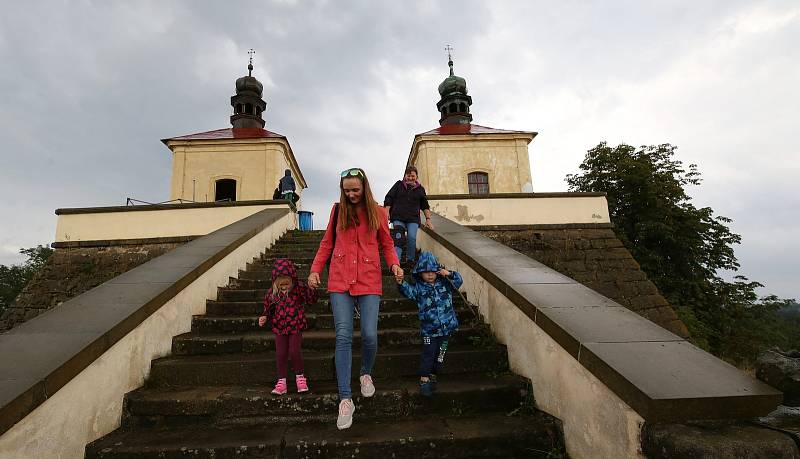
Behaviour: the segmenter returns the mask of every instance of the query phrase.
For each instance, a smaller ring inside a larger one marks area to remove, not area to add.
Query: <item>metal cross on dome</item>
[[[454,75],[453,67],[453,63],[451,55],[451,51],[453,50],[452,46],[448,44],[449,45],[446,45],[445,49],[448,53],[448,64],[450,71],[450,76]]]
[[[253,56],[255,53],[254,49],[251,48],[248,52],[249,56],[249,63],[248,68],[249,72],[249,76],[252,76],[253,64],[252,66],[253,60]]]

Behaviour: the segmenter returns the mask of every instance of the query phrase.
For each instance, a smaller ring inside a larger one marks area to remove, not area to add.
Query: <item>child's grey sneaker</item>
[[[421,395],[426,397],[430,397],[433,395],[435,388],[435,383],[430,380],[425,382],[419,381],[419,390]]]
[[[355,410],[355,406],[351,399],[345,399],[340,402],[339,407],[339,412],[337,420],[337,427],[340,431],[351,427],[353,419],[353,414]]]
[[[375,393],[376,390],[374,384],[370,375],[367,374],[360,376],[361,392],[364,397],[372,397]]]

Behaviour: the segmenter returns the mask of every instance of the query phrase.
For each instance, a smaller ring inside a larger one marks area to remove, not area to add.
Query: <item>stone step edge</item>
[[[340,432],[330,423],[308,423],[298,426],[234,426],[223,428],[188,426],[166,436],[157,428],[139,428],[116,431],[86,446],[87,458],[136,457],[138,453],[151,458],[156,450],[163,457],[179,457],[204,450],[214,451],[220,454],[248,451],[259,454],[268,452],[276,457],[284,457],[284,450],[306,448],[316,450],[323,448],[329,453],[370,448],[383,450],[390,446],[399,446],[409,450],[430,448],[430,443],[441,442],[440,447],[462,441],[469,445],[479,445],[494,442],[524,442],[527,446],[530,439],[553,444],[551,449],[560,448],[561,438],[552,439],[554,432],[560,437],[557,420],[542,412],[521,416],[492,415],[476,416],[436,416],[424,421],[413,419],[394,419],[386,421],[359,422],[357,406],[352,428]],[[127,440],[130,436],[139,439],[133,444]],[[186,439],[196,439],[190,447]]]
[[[165,403],[184,404],[207,403],[231,401],[238,403],[242,400],[252,403],[264,403],[268,400],[285,405],[301,400],[328,399],[338,399],[338,392],[335,380],[326,379],[317,381],[309,381],[310,391],[302,394],[294,392],[294,381],[288,381],[290,393],[280,396],[271,394],[272,385],[245,385],[174,387],[157,388],[145,386],[127,394],[126,398],[131,407],[141,404],[161,404]],[[530,389],[526,378],[510,372],[493,376],[482,373],[470,373],[442,376],[437,393],[441,397],[446,397],[451,394],[483,392],[489,390],[499,390],[508,389],[526,391]],[[403,376],[375,382],[377,390],[370,404],[385,398],[400,399],[404,396],[418,394],[418,376]],[[355,392],[355,398],[367,400]],[[200,416],[208,413],[191,413]]]
[[[223,354],[166,356],[152,361],[151,366],[193,365],[202,364],[245,364],[269,362],[270,365],[274,365],[275,356],[274,351],[270,352]],[[420,346],[398,346],[398,347],[378,349],[378,359],[388,357],[413,355],[419,356]],[[495,344],[489,347],[476,347],[466,350],[466,345],[462,348],[454,348],[448,351],[450,355],[471,352],[500,352],[505,350],[505,346],[501,344]],[[334,349],[327,350],[303,349],[303,361],[308,361],[312,359],[332,359],[334,355]],[[353,359],[360,359],[361,353],[360,349],[354,348],[352,353]]]
[[[227,332],[213,333],[200,333],[193,331],[187,332],[173,337],[173,340],[196,340],[201,339],[210,341],[236,339],[251,339],[273,341],[275,335],[270,330],[265,329],[257,331]],[[303,339],[335,339],[335,330],[331,328],[323,329],[308,329],[303,331]],[[385,335],[402,334],[415,335],[419,336],[419,328],[379,328],[378,333],[379,351],[383,349],[380,346],[381,336]],[[456,332],[459,338],[473,336],[479,336],[481,329],[477,327],[462,326]],[[353,329],[353,339],[360,338],[360,329]],[[304,360],[306,351],[304,348]],[[485,337],[488,339],[494,339],[490,337]],[[419,352],[418,347],[415,351]],[[462,344],[470,344],[465,342]]]

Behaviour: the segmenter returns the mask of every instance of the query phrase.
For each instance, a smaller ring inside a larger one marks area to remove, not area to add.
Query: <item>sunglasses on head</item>
[[[339,174],[343,178],[345,178],[349,176],[360,176],[364,177],[364,171],[359,168],[352,168],[343,171]]]

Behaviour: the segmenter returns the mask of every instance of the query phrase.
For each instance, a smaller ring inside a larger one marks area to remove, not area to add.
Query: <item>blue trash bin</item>
[[[309,231],[313,230],[313,212],[309,211],[299,211],[299,229],[302,231]]]

